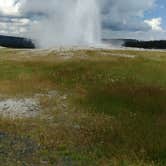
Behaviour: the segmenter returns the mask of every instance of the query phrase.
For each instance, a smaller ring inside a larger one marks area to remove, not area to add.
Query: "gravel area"
[[[25,98],[23,99],[7,99],[0,101],[0,115],[2,115],[4,117],[15,118],[32,117],[36,116],[39,112],[40,110],[41,112],[40,104],[38,100],[31,98]]]

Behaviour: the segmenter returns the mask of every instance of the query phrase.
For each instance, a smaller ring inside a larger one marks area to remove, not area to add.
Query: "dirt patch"
[[[47,102],[48,103],[53,100],[52,99],[56,100],[56,103],[54,107],[55,108],[64,110],[67,109],[66,98],[67,100],[67,95],[65,94],[60,94],[62,93],[55,90],[53,90],[43,93],[37,93],[32,96],[33,97],[25,98],[2,98],[4,96],[1,96],[0,105],[0,116],[14,119],[19,118],[27,118],[34,117],[38,116],[49,108],[45,107],[43,107],[43,100]]]
[[[31,117],[35,117],[41,110],[39,101],[35,99],[31,98],[26,98],[22,99],[7,99],[0,101],[0,113],[3,117],[16,118]]]

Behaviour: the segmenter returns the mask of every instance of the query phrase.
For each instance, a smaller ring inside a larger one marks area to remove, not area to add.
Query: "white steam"
[[[30,37],[37,41],[39,47],[45,47],[43,48],[50,47],[58,46],[89,45],[95,45],[100,43],[101,37],[101,26],[100,11],[96,0],[52,0],[43,2],[41,7],[41,0],[25,0],[22,6],[22,12],[29,14],[35,14],[36,12],[36,17],[33,22],[29,27]]]

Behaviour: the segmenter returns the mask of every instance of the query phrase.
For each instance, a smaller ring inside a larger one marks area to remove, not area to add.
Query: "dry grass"
[[[0,158],[0,163],[6,163],[6,165],[89,165],[98,165],[147,166],[166,165],[166,133],[164,129],[166,125],[165,119],[166,115],[166,87],[166,69],[165,52],[155,52],[120,50],[95,50],[43,51],[26,51],[2,49],[0,53],[0,91],[1,97],[32,96],[38,93],[43,94],[53,90],[57,92],[57,95],[49,96],[40,96],[40,101],[43,111],[39,117],[26,119],[15,119],[15,120],[0,118],[0,151],[3,155]],[[125,55],[132,55],[132,57]]]

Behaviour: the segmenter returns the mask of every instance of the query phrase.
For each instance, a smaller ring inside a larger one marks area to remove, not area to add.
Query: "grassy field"
[[[59,165],[66,166],[82,166],[86,165],[107,166],[166,166],[166,60],[166,52],[161,52],[122,50],[66,50],[52,51],[42,50],[35,51],[0,49],[0,98],[16,98],[30,97],[38,93],[42,94],[52,91],[56,91],[59,95],[50,97],[46,96],[40,97],[40,102],[42,109],[40,115],[32,118],[0,118],[0,165],[7,166],[34,166],[32,165],[51,166]]]

